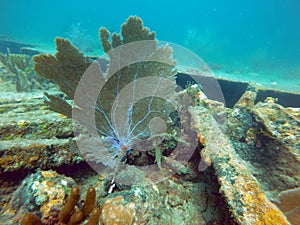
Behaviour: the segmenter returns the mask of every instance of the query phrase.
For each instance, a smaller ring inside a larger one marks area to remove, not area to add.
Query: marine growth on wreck
[[[233,99],[227,97],[226,90],[221,84],[225,80],[216,80],[213,72],[203,60],[186,49],[173,44],[158,41],[155,33],[143,25],[142,18],[131,16],[122,24],[120,33],[111,32],[105,27],[99,28],[99,36],[104,55],[92,57],[81,52],[67,39],[59,37],[55,38],[56,50],[55,55],[44,51],[32,57],[26,54],[0,54],[1,92],[7,92],[0,95],[0,177],[1,181],[0,224],[44,225],[65,224],[102,224],[106,225],[157,224],[226,224],[257,225],[300,224],[300,109],[282,104],[272,97],[261,98],[267,89],[248,83],[231,108],[225,105]],[[183,66],[179,52],[197,65],[191,68]]]

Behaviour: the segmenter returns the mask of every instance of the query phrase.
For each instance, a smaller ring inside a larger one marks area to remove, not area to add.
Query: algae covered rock
[[[32,93],[6,93],[0,94],[0,155],[0,175],[11,172],[21,172],[39,168],[42,169],[56,168],[63,165],[77,163],[83,160],[76,146],[71,144],[73,136],[73,130],[72,121],[64,116],[56,113],[44,106],[42,93],[38,92]]]
[[[20,186],[13,194],[8,206],[10,208],[6,212],[13,217],[14,223],[19,222],[18,220],[23,217],[27,213],[32,213],[39,217],[43,223],[49,220],[55,220],[55,218],[58,218],[58,214],[61,208],[64,204],[65,198],[69,193],[71,188],[75,185],[75,181],[71,178],[59,174],[54,171],[42,171],[40,170],[33,174],[32,174],[22,181]]]
[[[121,196],[117,196],[117,197],[107,200],[102,206],[102,211],[101,215],[104,225],[130,225],[133,223],[135,214],[134,205],[133,203],[125,203],[123,197]]]
[[[300,118],[299,109],[286,108],[278,104],[272,98],[268,98],[265,102],[261,102],[255,105],[253,112],[257,120],[263,124],[266,130],[263,134],[268,135],[272,138],[276,139],[280,143],[286,148],[294,154],[295,158],[300,162]]]

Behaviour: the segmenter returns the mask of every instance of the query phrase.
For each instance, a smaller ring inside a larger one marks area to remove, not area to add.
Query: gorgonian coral
[[[73,118],[81,123],[89,133],[76,129],[75,134],[79,135],[77,144],[88,160],[99,162],[112,167],[116,165],[115,159],[138,146],[143,151],[155,148],[162,142],[163,138],[158,138],[164,135],[170,128],[170,114],[176,110],[176,101],[174,100],[176,71],[175,62],[172,57],[172,49],[167,45],[159,46],[155,38],[155,33],[144,27],[140,18],[132,16],[122,25],[121,34],[111,33],[105,28],[100,28],[100,37],[103,48],[106,53],[106,58],[102,57],[92,63],[88,58],[83,56],[70,42],[64,39],[57,38],[56,42],[58,51],[55,56],[42,54],[34,57],[36,71],[43,76],[56,82],[67,96],[75,101],[72,106],[66,101],[56,96],[45,94],[48,98],[50,107],[54,110]]]
[[[94,62],[86,71],[77,87],[74,100],[76,106],[73,110],[73,118],[88,128],[91,133],[103,135],[104,139],[95,138],[91,141],[92,138],[81,140],[78,144],[89,160],[100,162],[110,166],[116,166],[113,159],[131,150],[138,144],[140,146],[140,150],[145,151],[155,147],[162,142],[157,139],[149,145],[149,139],[166,133],[169,127],[170,113],[176,110],[176,101],[174,100],[175,88],[175,62],[172,58],[172,50],[168,45],[158,46],[158,42],[154,40],[155,34],[142,26],[142,20],[136,17],[130,17],[122,27],[121,35],[113,33],[110,42],[110,33],[104,28],[100,28],[100,36],[103,48],[106,52],[109,59],[109,66],[104,72],[99,64],[99,60]],[[144,141],[148,140],[147,145]]]

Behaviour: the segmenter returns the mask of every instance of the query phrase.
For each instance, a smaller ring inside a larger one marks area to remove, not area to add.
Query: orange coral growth
[[[86,199],[82,208],[83,209],[78,209],[76,206],[80,198],[80,191],[78,187],[73,187],[71,191],[67,202],[60,212],[59,217],[59,224],[64,225],[78,225],[83,223],[89,225],[97,225],[99,220],[100,214],[100,209],[96,205],[96,195],[95,188],[91,187],[87,190]],[[21,225],[44,225],[40,218],[28,212],[21,220]],[[87,223],[83,222],[88,218]],[[52,175],[47,173],[46,173],[46,175]],[[50,221],[52,225],[53,221]]]
[[[74,187],[71,191],[68,201],[65,206],[61,209],[60,216],[60,222],[63,224],[79,224],[85,220],[86,218],[90,216],[89,222],[91,224],[96,224],[98,221],[100,215],[98,207],[96,205],[96,192],[94,188],[93,187],[89,187],[87,191],[86,198],[86,199],[82,208],[80,209],[75,209],[75,205],[76,205],[80,198],[80,191],[78,187]],[[90,217],[91,212],[92,214]]]
[[[93,187],[89,187],[86,194],[86,199],[83,206],[81,210],[83,213],[83,217],[85,218],[89,217],[88,216],[92,211],[95,208],[96,204],[96,192],[94,188]]]
[[[243,202],[246,203],[246,207],[250,207],[248,209],[251,214],[256,215],[255,221],[254,225],[275,225],[282,224],[280,225],[288,224],[282,212],[271,205],[268,204],[266,197],[261,191],[260,189],[253,184],[249,183],[245,185],[245,189],[247,190],[243,197]]]
[[[124,205],[124,200],[122,196],[117,196],[117,197],[110,199],[103,204],[102,209],[102,220],[104,224],[105,225],[129,225],[133,223],[135,214],[134,205],[133,203],[125,204]]]
[[[74,187],[71,191],[69,196],[68,201],[64,207],[61,210],[59,218],[61,223],[65,224],[69,221],[71,216],[74,212],[74,208],[78,201],[80,197],[80,191],[78,187]]]
[[[280,211],[278,210],[273,209],[269,209],[263,216],[261,220],[257,222],[254,223],[254,225],[283,225],[288,224],[282,217]]]
[[[21,225],[43,225],[43,224],[40,219],[36,216],[30,213],[27,214],[23,217],[21,221]]]

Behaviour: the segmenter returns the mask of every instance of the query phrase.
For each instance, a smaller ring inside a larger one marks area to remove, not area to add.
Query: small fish
[[[157,163],[158,167],[159,168],[162,175],[163,176],[164,176],[163,169],[161,165],[162,157],[162,153],[160,148],[158,147],[156,148],[155,149],[155,162]]]
[[[202,146],[204,143],[203,136],[201,134],[197,134],[198,141]]]

